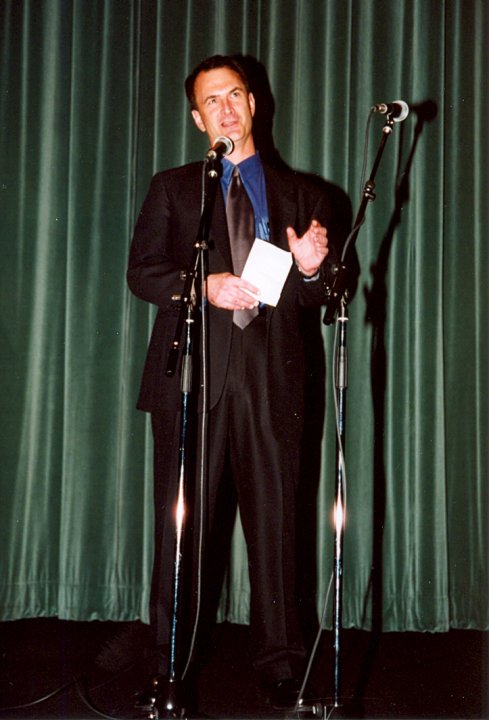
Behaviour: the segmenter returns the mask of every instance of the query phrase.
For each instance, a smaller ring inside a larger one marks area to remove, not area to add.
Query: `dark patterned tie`
[[[255,234],[255,223],[253,207],[240,178],[239,170],[235,166],[228,192],[226,210],[228,229],[233,266],[233,273],[240,277],[254,240]],[[233,322],[243,330],[258,314],[258,308],[238,310],[233,311]]]

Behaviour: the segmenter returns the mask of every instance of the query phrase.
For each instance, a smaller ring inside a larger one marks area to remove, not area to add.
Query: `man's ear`
[[[248,97],[251,113],[252,117],[253,117],[255,113],[255,109],[256,105],[255,100],[253,93],[249,92]]]
[[[200,113],[196,110],[192,110],[191,112],[194,122],[198,129],[202,132],[206,132],[206,129],[201,117]]]

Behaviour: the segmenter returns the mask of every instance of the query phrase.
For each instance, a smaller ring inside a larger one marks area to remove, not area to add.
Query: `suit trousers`
[[[236,498],[247,547],[250,588],[250,626],[255,669],[265,683],[293,676],[304,656],[296,605],[295,569],[296,557],[295,532],[295,497],[298,479],[301,437],[288,437],[280,417],[271,415],[270,390],[266,383],[267,345],[266,318],[262,313],[244,331],[234,326],[226,381],[219,401],[208,414],[207,441],[207,476],[202,490],[198,484],[187,493],[194,511],[188,515],[188,525],[193,539],[186,539],[186,563],[191,555],[191,591],[184,591],[194,611],[196,606],[197,551],[200,526],[200,501],[204,508],[204,548],[202,568],[202,596],[213,599],[202,603],[202,624],[210,623],[205,608],[215,610],[222,586],[222,573],[234,520]],[[171,424],[156,414],[152,416],[155,452],[155,551],[151,603],[151,618],[159,645],[165,648],[168,644],[170,624],[174,551],[174,510],[177,482],[178,422]],[[196,432],[195,457],[199,459],[201,442]],[[185,643],[189,630],[188,625],[179,637]],[[167,670],[164,658],[160,672]]]

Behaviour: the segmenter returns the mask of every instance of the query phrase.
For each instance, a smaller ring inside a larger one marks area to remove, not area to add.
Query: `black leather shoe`
[[[266,691],[270,702],[273,708],[279,710],[292,710],[295,706],[298,700],[300,687],[297,681],[291,677],[266,684]]]

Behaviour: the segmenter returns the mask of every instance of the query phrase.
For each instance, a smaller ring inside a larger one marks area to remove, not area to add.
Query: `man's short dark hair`
[[[185,91],[192,109],[196,109],[195,93],[194,89],[197,76],[202,72],[207,72],[211,70],[228,67],[239,75],[244,85],[247,92],[250,92],[249,82],[245,71],[236,56],[215,55],[202,61],[197,65],[189,76],[185,79]]]

